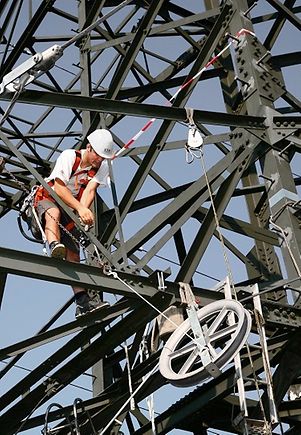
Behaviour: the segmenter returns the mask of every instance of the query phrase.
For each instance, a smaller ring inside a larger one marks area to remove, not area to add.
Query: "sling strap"
[[[79,185],[79,191],[75,198],[79,201],[86,187],[90,179],[94,177],[98,170],[98,169],[94,168],[90,168],[89,170],[84,169],[76,174],[75,185],[77,189]],[[49,201],[55,202],[55,201],[46,189],[41,185],[37,190],[35,198],[34,206],[36,206],[38,202],[44,199],[51,200]],[[75,161],[73,165],[71,173],[70,178],[75,174],[81,162],[81,153],[79,150],[75,150],[76,156]],[[54,184],[54,181],[50,180],[47,184],[52,188]],[[79,176],[87,173],[88,177],[80,179],[79,181]],[[80,183],[78,185],[78,180]]]

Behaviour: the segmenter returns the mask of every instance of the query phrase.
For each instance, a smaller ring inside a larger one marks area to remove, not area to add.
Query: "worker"
[[[98,187],[106,187],[108,183],[109,171],[107,159],[111,159],[114,153],[113,148],[113,139],[111,133],[105,129],[97,129],[87,136],[88,142],[86,148],[79,151],[71,149],[63,151],[59,157],[49,177],[45,179],[62,201],[76,213],[84,226],[94,226],[94,215],[90,209]],[[36,194],[35,205],[36,211],[45,233],[51,257],[76,262],[80,262],[80,244],[66,232],[61,229],[59,223],[71,233],[76,229],[74,223],[58,205],[47,191],[41,186]],[[109,304],[105,302],[96,301],[81,287],[73,286],[73,290],[76,304],[76,318]]]

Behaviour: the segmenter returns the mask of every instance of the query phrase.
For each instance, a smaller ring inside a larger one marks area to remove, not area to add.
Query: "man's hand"
[[[83,223],[83,224],[91,226],[94,224],[94,216],[90,209],[86,207],[83,206],[79,207],[77,211],[79,216],[79,217]]]

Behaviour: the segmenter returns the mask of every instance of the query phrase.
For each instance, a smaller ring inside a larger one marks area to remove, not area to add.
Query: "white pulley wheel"
[[[237,301],[224,299],[209,304],[197,311],[197,316],[202,329],[206,344],[208,350],[212,361],[220,370],[235,357],[246,341],[251,329],[251,317],[249,312]],[[210,377],[209,373],[203,365],[197,345],[193,338],[193,333],[189,319],[183,322],[169,338],[162,350],[159,362],[159,368],[162,375],[172,384],[179,387],[186,387],[195,385]]]

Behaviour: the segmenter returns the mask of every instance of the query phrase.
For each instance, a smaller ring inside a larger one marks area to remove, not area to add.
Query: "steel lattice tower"
[[[202,2],[162,0],[134,0],[122,3],[112,0],[79,0],[75,2],[60,0],[0,0],[1,22],[1,82],[7,84],[1,90],[1,123],[0,224],[3,240],[8,223],[14,238],[14,245],[0,247],[0,302],[5,301],[11,276],[34,279],[41,284],[41,293],[49,282],[68,286],[78,283],[89,290],[103,293],[110,298],[111,306],[102,313],[85,319],[55,325],[71,304],[71,299],[55,313],[49,311],[43,327],[32,336],[0,349],[1,361],[6,361],[0,372],[2,386],[22,356],[29,358],[37,349],[43,354],[44,345],[52,343],[52,352],[32,367],[32,371],[2,390],[0,424],[2,435],[41,430],[45,420],[45,406],[55,402],[60,391],[68,392],[73,381],[90,369],[93,375],[93,395],[78,405],[80,434],[92,434],[87,410],[98,433],[114,419],[107,433],[153,434],[151,421],[141,407],[143,400],[168,383],[156,368],[163,344],[149,324],[171,305],[180,306],[179,282],[189,283],[201,307],[224,298],[214,287],[216,283],[231,272],[238,300],[252,313],[253,344],[259,343],[250,288],[256,283],[260,291],[270,362],[272,367],[275,402],[285,435],[301,434],[300,400],[288,401],[285,393],[300,377],[300,319],[301,261],[300,202],[298,198],[301,107],[298,79],[300,72],[300,4],[294,0],[206,0]],[[88,255],[88,264],[72,264],[43,256],[39,245],[21,244],[14,220],[28,191],[38,180],[40,184],[63,149],[85,147],[88,133],[99,127],[110,128],[117,146],[121,148],[144,128],[146,132],[116,159],[113,166],[115,197],[101,191],[94,206],[98,224],[90,236],[89,252],[96,246],[103,260],[113,267],[119,279],[100,270],[92,256]],[[233,364],[228,364],[220,376],[208,380],[191,392],[181,389],[182,399],[167,405],[155,418],[156,434],[163,434],[177,429],[204,435],[212,430],[239,433],[235,420],[240,411]],[[269,419],[266,389],[260,385],[259,396],[256,390],[264,365],[261,349],[255,345],[250,356],[245,349],[240,354],[250,396],[247,401],[250,416],[255,420]],[[19,66],[55,45],[64,49],[54,65],[45,63],[33,81],[20,90],[4,80]],[[185,158],[188,127],[186,108],[193,108],[193,119],[204,140],[201,155],[188,165]],[[69,404],[50,410],[49,417],[53,427],[73,414],[71,398]],[[138,388],[145,376],[151,375],[135,395],[135,410],[124,405],[129,396],[128,363],[133,391]],[[80,38],[75,36],[98,20],[99,24]],[[25,317],[11,320],[21,324],[35,321]],[[72,432],[66,427],[54,432],[61,435]],[[146,352],[139,358],[142,341]],[[9,308],[3,303],[2,316]]]

